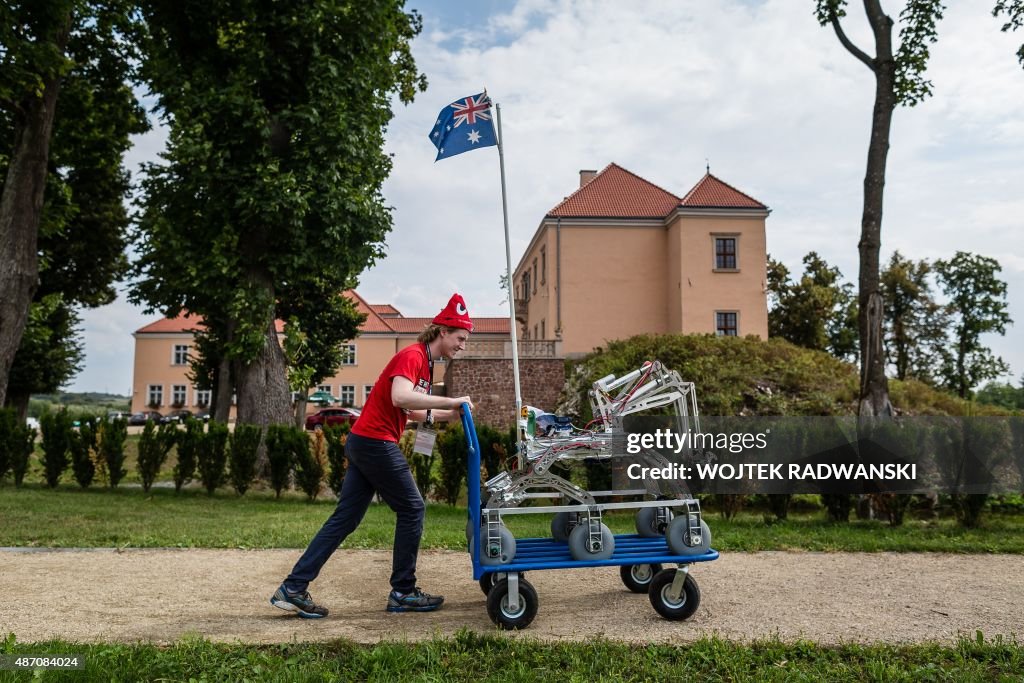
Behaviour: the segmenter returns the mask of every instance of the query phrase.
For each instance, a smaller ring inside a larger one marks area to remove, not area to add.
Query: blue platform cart
[[[695,614],[700,602],[700,589],[689,571],[691,564],[716,560],[720,553],[710,548],[698,554],[681,555],[672,551],[664,537],[647,537],[636,534],[614,534],[614,550],[609,558],[592,560],[574,559],[567,542],[549,538],[516,539],[514,555],[506,562],[499,564],[481,563],[481,484],[480,475],[481,453],[473,419],[468,406],[463,404],[462,421],[468,444],[468,493],[469,521],[467,535],[474,577],[487,596],[487,610],[492,621],[507,630],[526,628],[535,618],[539,604],[537,592],[524,576],[527,571],[619,566],[623,582],[632,592],[646,592],[653,607],[663,617],[670,620],[684,620]],[[505,514],[535,512],[528,508],[501,511]],[[678,568],[662,568],[666,564],[677,564]],[[573,510],[582,506],[571,506],[563,509]]]

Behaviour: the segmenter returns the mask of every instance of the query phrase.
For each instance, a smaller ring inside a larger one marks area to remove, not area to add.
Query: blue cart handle
[[[467,462],[468,514],[471,526],[470,540],[472,545],[471,556],[474,572],[474,578],[478,577],[480,565],[479,559],[480,555],[480,462],[481,454],[478,438],[469,403],[464,402],[461,407],[461,419],[467,442],[468,452],[468,458]]]

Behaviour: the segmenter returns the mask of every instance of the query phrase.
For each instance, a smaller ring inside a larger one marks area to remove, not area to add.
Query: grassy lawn
[[[357,681],[374,680],[431,681],[463,680],[513,682],[517,681],[676,680],[730,681],[1019,681],[1024,667],[1024,646],[1000,640],[965,639],[954,645],[891,646],[887,645],[824,647],[808,643],[787,644],[771,641],[742,646],[712,637],[684,646],[653,645],[633,646],[597,639],[581,643],[551,643],[462,632],[453,637],[418,643],[383,643],[366,647],[342,640],[325,643],[300,643],[266,646],[212,644],[200,638],[187,638],[165,649],[151,645],[82,645],[60,641],[17,645],[10,636],[0,651],[10,654],[85,655],[84,671],[40,672],[39,679],[49,681],[86,681],[193,680]],[[31,672],[0,672],[0,681],[34,680]]]
[[[0,486],[0,546],[108,547],[303,548],[335,507],[333,499],[308,503],[301,494],[286,493],[277,501],[269,491],[250,491],[244,498],[223,490],[212,497],[192,487],[177,495],[172,489],[155,488],[147,495],[138,488],[82,490],[70,483],[51,491],[33,483],[17,490],[9,483]],[[987,513],[982,529],[966,530],[950,519],[909,520],[901,527],[892,528],[880,521],[853,521],[848,524],[829,524],[821,511],[793,513],[788,521],[766,524],[761,512],[743,513],[733,520],[723,520],[716,512],[707,515],[716,548],[723,551],[781,550],[798,549],[817,551],[933,551],[971,553],[999,552],[1024,554],[1024,514]],[[429,503],[422,547],[464,550],[466,508]],[[395,516],[384,504],[373,504],[359,529],[344,544],[351,548],[391,548]],[[505,518],[511,531],[519,538],[549,535],[550,515],[510,515]],[[614,533],[633,533],[632,513],[623,512],[605,517]]]

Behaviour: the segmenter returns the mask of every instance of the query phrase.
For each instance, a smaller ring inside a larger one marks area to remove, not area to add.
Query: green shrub
[[[29,464],[29,458],[34,449],[36,430],[30,427],[22,421],[14,408],[0,409],[0,481],[5,476],[8,469],[12,470],[16,487],[20,487],[22,483]]]
[[[127,436],[127,422],[122,419],[101,421],[99,429],[99,452],[106,466],[111,488],[115,488],[127,473],[123,466],[125,457],[124,447]]]
[[[240,495],[244,495],[256,476],[256,465],[259,446],[263,431],[259,425],[247,424],[237,424],[230,440],[229,454],[230,462],[230,477],[233,488]]]
[[[442,431],[438,434],[436,445],[441,458],[440,469],[440,475],[436,485],[436,490],[441,499],[453,507],[458,501],[463,481],[466,475],[467,467],[468,449],[463,429],[460,423],[451,423]]]
[[[273,424],[268,426],[266,437],[266,449],[270,473],[270,482],[277,498],[280,498],[281,491],[288,486],[293,457],[289,428],[285,425]]]
[[[204,424],[199,420],[190,417],[185,420],[185,430],[179,433],[176,440],[177,446],[177,462],[173,470],[173,474],[176,492],[180,492],[183,486],[194,478],[198,460],[198,456],[204,436]]]
[[[98,434],[99,418],[83,419],[77,432],[73,431],[70,446],[71,467],[76,481],[83,489],[90,486],[95,476],[95,465],[92,456],[98,445],[97,440]]]
[[[332,491],[339,497],[342,488],[347,467],[347,461],[345,457],[345,445],[350,428],[349,424],[345,422],[335,426],[328,426],[321,432],[326,442],[326,455],[329,466],[328,484]]]
[[[853,495],[849,494],[822,494],[821,499],[829,519],[835,522],[848,522],[850,514],[853,508]]]
[[[175,424],[162,424],[157,428],[152,421],[147,421],[138,444],[137,468],[140,475],[144,492],[149,491],[176,440],[177,428]]]
[[[73,427],[72,420],[65,409],[54,413],[45,413],[40,420],[43,454],[40,459],[44,469],[45,480],[48,487],[53,488],[57,486],[62,475],[69,465],[69,451],[72,438]]]
[[[319,494],[326,470],[326,458],[323,447],[314,450],[310,448],[310,439],[302,428],[291,427],[289,437],[291,442],[296,484],[307,496],[310,501],[314,501]],[[318,443],[323,444],[322,440]]]
[[[435,486],[435,478],[433,467],[438,452],[436,443],[430,455],[414,452],[416,430],[406,430],[401,437],[398,446],[409,463],[416,484],[422,498],[427,500]]]
[[[488,480],[504,470],[504,463],[508,453],[507,434],[502,431],[488,425],[477,425],[476,429],[481,452],[481,463],[486,472],[482,481]]]
[[[208,425],[207,431],[201,440],[197,455],[197,466],[201,482],[207,491],[211,495],[223,484],[226,477],[226,447],[229,433],[227,425],[212,420]]]
[[[769,494],[765,496],[768,507],[776,520],[786,520],[788,517],[789,506],[792,499],[792,494]]]

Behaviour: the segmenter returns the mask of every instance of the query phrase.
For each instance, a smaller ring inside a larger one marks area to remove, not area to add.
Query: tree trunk
[[[0,204],[0,405],[4,405],[11,367],[25,328],[30,304],[38,285],[38,235],[48,168],[49,148],[60,85],[60,77],[55,76],[44,83],[42,96],[26,98],[14,118],[14,141]],[[63,53],[71,22],[69,14],[61,19],[54,38],[57,48]]]
[[[285,355],[277,336],[275,321],[275,307],[272,302],[266,309],[266,322],[264,343],[256,357],[249,361],[236,361],[233,365],[235,385],[237,392],[237,423],[247,423],[265,426],[271,424],[289,424],[291,420],[291,406]],[[275,301],[273,284],[268,277],[251,273],[251,278],[254,283],[268,293],[267,300],[271,302]]]
[[[30,398],[29,393],[7,393],[5,406],[15,409],[19,422],[24,422],[27,416]]]
[[[298,428],[304,428],[307,408],[308,388],[301,392],[295,406],[295,411],[294,415],[295,419],[295,426]]]
[[[897,102],[895,89],[896,65],[892,52],[892,20],[885,15],[877,1],[864,2],[875,37],[876,56],[872,62],[876,80],[876,91],[864,186],[864,198],[860,241],[858,245],[860,259],[858,324],[860,344],[860,379],[859,416],[891,416],[892,412],[885,372],[885,360],[883,340],[883,300],[880,289],[879,258],[884,186],[892,116]]]

